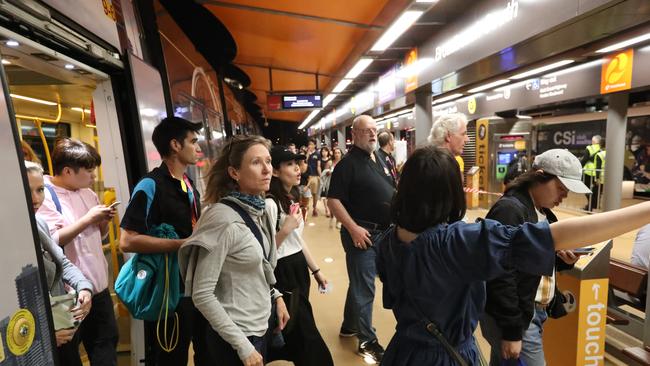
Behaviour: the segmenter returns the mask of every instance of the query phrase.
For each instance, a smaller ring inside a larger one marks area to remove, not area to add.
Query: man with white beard
[[[390,205],[395,189],[394,181],[388,168],[376,154],[377,144],[377,128],[373,117],[362,115],[355,118],[352,125],[353,147],[337,165],[332,175],[328,196],[328,206],[333,214],[342,224],[341,239],[346,255],[346,262],[349,280],[349,284],[340,336],[345,337],[357,336],[359,340],[358,354],[380,364],[384,350],[378,342],[372,323],[372,311],[375,292],[375,283],[376,271],[375,260],[377,253],[374,243],[377,236],[390,225]]]

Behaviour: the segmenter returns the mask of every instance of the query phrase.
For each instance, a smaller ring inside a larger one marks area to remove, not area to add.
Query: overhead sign
[[[632,76],[634,53],[633,48],[619,53],[606,57],[602,65],[601,80],[601,86],[600,90],[601,94],[605,94],[630,89],[632,85]]]
[[[278,95],[269,95],[271,94],[267,95],[267,110],[272,111],[278,111],[282,109],[282,96]]]
[[[553,124],[540,126],[537,133],[537,151],[545,151],[556,148],[567,149],[576,152],[583,151],[586,146],[591,144],[591,140],[594,135],[598,135],[605,136],[606,126],[604,119],[599,121],[588,121],[577,123]]]
[[[282,108],[286,110],[299,109],[313,109],[322,108],[322,94],[303,94],[299,95],[282,95]]]
[[[396,85],[395,70],[391,69],[379,78],[376,89],[378,96],[378,102],[381,104],[388,102],[396,97]]]
[[[405,81],[405,85],[404,89],[405,93],[415,90],[418,86],[418,74],[417,65],[418,59],[417,48],[413,48],[405,57],[404,68],[407,72]]]

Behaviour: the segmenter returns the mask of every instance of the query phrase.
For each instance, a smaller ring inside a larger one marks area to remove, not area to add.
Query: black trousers
[[[158,342],[156,334],[156,322],[144,321],[145,335],[145,345],[146,349],[145,360],[145,366],[172,366],[187,365],[188,361],[188,352],[191,341],[194,349],[194,366],[208,366],[217,365],[216,361],[211,361],[206,345],[205,329],[208,328],[208,322],[203,316],[195,307],[190,297],[182,297],[175,311],[179,317],[179,339],[176,348],[171,352],[167,352],[161,348]]]
[[[205,332],[209,349],[209,354],[212,359],[218,360],[218,363],[213,363],[213,365],[224,366],[242,366],[243,364],[236,350],[217,333],[211,327],[207,327]],[[265,364],[269,362],[266,356],[267,345],[269,340],[269,333],[268,330],[266,335],[262,337],[251,336],[247,338],[253,345],[258,353],[262,356]]]
[[[328,348],[316,326],[309,298],[310,277],[306,260],[302,251],[295,254],[279,259],[275,270],[275,274],[277,282],[275,287],[283,292],[285,302],[289,310],[291,318],[283,331],[285,346],[281,348],[268,348],[268,362],[276,360],[286,360],[291,361],[297,366],[330,366],[334,364],[331,354]]]
[[[90,312],[81,324],[74,337],[70,342],[57,348],[59,359],[59,364],[63,366],[80,366],[81,364],[79,353],[79,343],[82,342],[87,353],[91,366],[117,366],[117,354],[116,349],[118,341],[118,330],[113,308],[113,303],[111,299],[109,290],[107,289],[92,296],[92,304]]]

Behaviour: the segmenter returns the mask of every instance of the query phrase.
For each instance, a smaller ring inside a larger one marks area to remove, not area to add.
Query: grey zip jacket
[[[271,223],[276,221],[264,210],[258,210],[232,197],[226,197],[221,200],[229,200],[244,208],[263,233],[264,250],[254,235],[236,211],[222,203],[210,204],[202,214],[191,237],[182,245],[178,253],[180,271],[184,280],[186,295],[191,297],[196,307],[205,317],[216,332],[236,350],[242,361],[252,354],[255,349],[247,337],[252,336],[262,337],[266,333],[271,312],[272,286],[276,281],[273,273],[277,260],[277,255],[274,234]]]

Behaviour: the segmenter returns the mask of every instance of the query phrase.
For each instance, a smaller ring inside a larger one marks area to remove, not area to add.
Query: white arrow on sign
[[[598,297],[600,286],[598,283],[596,283],[592,285],[592,290],[594,294],[594,300],[598,300]]]

